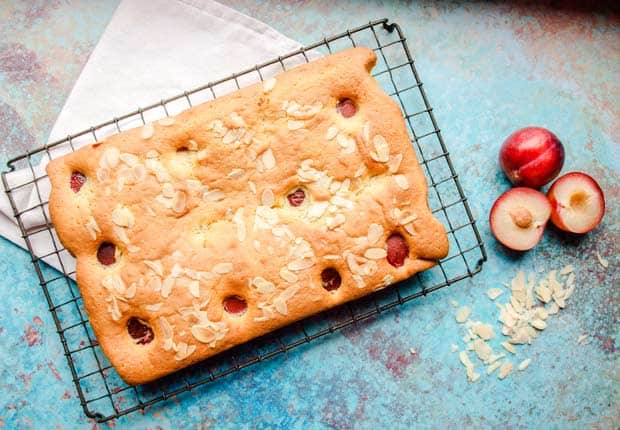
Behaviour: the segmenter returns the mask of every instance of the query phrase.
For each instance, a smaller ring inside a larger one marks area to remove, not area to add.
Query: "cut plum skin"
[[[134,317],[130,318],[127,324],[127,328],[128,332],[131,337],[136,343],[141,345],[145,345],[151,342],[154,338],[154,334],[152,329],[149,325],[142,321]]]
[[[409,250],[408,245],[406,241],[403,236],[397,233],[393,233],[387,240],[387,260],[392,266],[397,268],[403,266],[405,261],[409,254]]]
[[[78,193],[86,182],[87,178],[84,174],[80,172],[75,171],[71,173],[70,180],[70,186],[72,190],[76,193]]]
[[[296,189],[295,191],[287,195],[287,201],[288,199],[290,205],[294,207],[297,207],[304,203],[305,197],[305,193],[303,189]]]
[[[225,298],[223,302],[223,306],[225,311],[230,314],[237,316],[239,316],[245,313],[247,309],[247,303],[242,297],[234,295],[235,296],[230,296]]]
[[[116,262],[116,258],[115,254],[116,248],[114,244],[106,242],[103,242],[99,247],[97,251],[97,258],[100,263],[106,266],[114,264]]]
[[[328,291],[333,291],[337,290],[340,286],[342,281],[340,275],[336,269],[332,268],[328,268],[322,271],[321,276],[322,286]]]
[[[357,111],[357,108],[354,102],[350,99],[343,99],[339,101],[336,107],[338,112],[345,118],[349,118],[355,115]]]

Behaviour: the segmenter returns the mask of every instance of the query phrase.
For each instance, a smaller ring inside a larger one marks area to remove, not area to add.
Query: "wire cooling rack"
[[[139,410],[181,394],[328,334],[381,313],[387,310],[478,273],[486,259],[486,253],[470,209],[436,122],[400,27],[383,19],[349,30],[263,64],[114,119],[15,158],[8,162],[9,170],[1,175],[25,241],[32,255],[32,260],[58,331],[81,404],[86,415],[102,422]],[[124,383],[101,351],[88,321],[79,292],[72,278],[75,273],[64,264],[67,254],[55,235],[46,211],[48,202],[42,198],[45,194],[41,184],[48,180],[44,174],[37,175],[37,162],[44,157],[51,157],[56,149],[63,147],[74,150],[75,141],[88,139],[91,143],[97,141],[97,133],[110,127],[122,132],[122,125],[134,119],[143,124],[148,115],[162,117],[169,114],[172,105],[182,103],[183,110],[194,103],[216,98],[223,87],[238,89],[247,81],[260,79],[276,72],[286,70],[317,55],[323,55],[355,46],[364,46],[375,50],[378,60],[372,75],[387,93],[400,105],[407,124],[410,137],[429,184],[429,204],[433,213],[446,227],[450,243],[450,254],[436,266],[406,281],[379,292],[291,325],[150,384],[133,387]],[[39,200],[27,209],[17,210],[16,191],[32,187]],[[53,250],[45,255],[35,255],[33,245],[36,235],[47,235],[53,240]],[[45,218],[45,224],[36,228],[27,228],[24,219],[32,214]],[[25,168],[28,178],[15,185],[6,176]],[[54,258],[63,270],[59,273],[45,264]]]

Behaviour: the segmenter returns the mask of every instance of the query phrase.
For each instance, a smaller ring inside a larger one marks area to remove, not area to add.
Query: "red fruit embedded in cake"
[[[387,261],[393,266],[398,268],[404,265],[405,260],[409,254],[409,249],[407,243],[403,237],[399,234],[395,233],[390,236],[387,240]]]
[[[70,185],[71,189],[76,193],[79,192],[82,187],[86,181],[86,176],[83,174],[79,172],[72,172],[70,178]]]
[[[539,188],[551,181],[558,175],[562,168],[565,155],[563,145],[555,135],[548,130],[540,127],[526,127],[515,132],[507,138],[500,149],[499,160],[501,167],[509,179],[514,185],[535,188]]]
[[[350,99],[343,99],[341,100],[340,100],[336,107],[337,107],[337,111],[345,118],[349,118],[355,115],[357,109],[355,103]]]
[[[223,304],[225,311],[231,314],[240,315],[244,313],[247,309],[247,303],[242,297],[234,295],[236,296],[229,296],[224,299]]]
[[[547,196],[552,206],[551,221],[559,228],[565,231],[582,234],[591,231],[601,222],[605,211],[605,204],[603,192],[597,182],[587,174],[579,172],[570,172],[557,179],[548,191]]]
[[[127,325],[127,329],[130,336],[131,336],[135,343],[144,345],[150,343],[154,338],[154,334],[152,328],[147,324],[143,321],[137,318],[129,318]]]
[[[305,194],[304,190],[300,189],[298,189],[294,191],[294,192],[287,195],[287,198],[291,206],[297,207],[304,203],[305,198]]]
[[[115,263],[116,261],[115,253],[116,249],[114,244],[105,242],[100,245],[97,251],[97,258],[100,263],[104,265],[110,265]]]
[[[517,187],[506,192],[497,199],[490,212],[490,222],[491,230],[498,241],[508,248],[519,251],[531,250],[541,240],[545,226],[551,214],[551,205],[543,193],[526,187]]]
[[[332,268],[327,268],[322,271],[321,276],[322,286],[328,291],[333,291],[339,288],[341,284],[341,277],[339,273],[336,269]]]

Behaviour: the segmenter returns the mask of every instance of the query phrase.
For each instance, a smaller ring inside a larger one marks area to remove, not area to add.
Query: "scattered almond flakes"
[[[451,306],[456,308],[457,307],[459,306],[458,302],[455,300],[451,300]]]
[[[502,365],[502,363],[498,361],[495,362],[487,367],[487,375],[490,375]]]
[[[489,324],[478,323],[474,328],[475,333],[485,341],[495,337],[495,333],[492,326]]]
[[[457,312],[455,318],[458,323],[464,323],[469,317],[471,313],[471,309],[467,306],[462,306]]]
[[[577,341],[577,344],[581,344],[590,336],[587,334],[583,334],[581,335],[580,335]]]
[[[410,348],[409,352],[413,355],[417,353],[415,349],[414,348]]]
[[[528,358],[524,360],[519,364],[518,369],[519,371],[523,371],[530,365],[532,360]]]
[[[503,284],[510,289],[511,294],[505,303],[496,303],[499,310],[498,320],[502,323],[502,334],[507,337],[508,341],[501,342],[502,347],[513,355],[517,353],[513,344],[530,344],[547,326],[547,321],[550,316],[557,313],[566,306],[566,302],[575,289],[575,277],[573,265],[565,265],[561,270],[551,270],[537,283],[535,274],[521,271],[512,279],[509,285]],[[461,352],[475,351],[477,358],[487,365],[487,375],[500,368],[499,379],[503,379],[516,369],[511,361],[498,361],[505,357],[505,353],[495,354],[485,338],[490,335],[487,326],[492,330],[492,326],[481,322],[468,320],[471,310],[465,306],[458,310],[459,322],[463,321],[466,333],[462,341],[466,343],[466,350]],[[524,360],[516,367],[523,372],[531,363],[530,358]],[[473,364],[468,370],[468,379],[472,382]],[[588,335],[583,334],[578,338],[577,343],[584,342]],[[494,293],[486,294],[493,299]],[[453,306],[459,306],[456,302],[452,301]]]
[[[492,288],[487,291],[487,296],[492,300],[494,300],[503,294],[503,290],[499,288]]]
[[[514,371],[514,367],[513,363],[509,361],[506,361],[501,364],[499,372],[498,377],[500,380],[505,378],[507,376]]]
[[[599,252],[596,253],[596,254],[598,261],[603,268],[606,270],[609,264],[609,263],[607,259],[601,256]]]
[[[451,347],[451,351],[453,352],[457,352],[459,349],[458,345],[454,344],[452,344]]]
[[[516,351],[515,346],[508,342],[502,342],[501,345],[509,352],[513,354],[516,354]]]

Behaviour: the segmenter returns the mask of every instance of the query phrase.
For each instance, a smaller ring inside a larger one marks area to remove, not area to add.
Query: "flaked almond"
[[[313,219],[317,219],[323,216],[329,205],[329,202],[324,201],[322,202],[316,202],[311,205],[310,206],[307,213],[308,217],[312,220]]]
[[[98,181],[103,182],[108,181],[111,177],[110,169],[101,167],[102,168],[97,169],[96,174]]]
[[[338,134],[339,130],[337,126],[333,125],[329,127],[325,136],[326,141],[327,140],[331,140],[335,138]]]
[[[167,276],[162,282],[162,286],[160,291],[161,297],[165,298],[169,297],[176,280],[176,278],[171,275]]]
[[[222,190],[216,189],[205,192],[203,195],[203,200],[207,202],[213,202],[222,200],[225,198],[225,194]]]
[[[289,270],[285,267],[282,267],[279,272],[280,277],[287,282],[292,283],[296,282],[298,281],[298,277],[293,272]]]
[[[457,312],[455,318],[458,323],[464,323],[469,317],[471,313],[471,309],[467,306],[462,306]]]
[[[356,282],[356,286],[361,289],[365,288],[366,286],[365,282],[361,276],[357,274],[354,274],[352,277],[355,282]]]
[[[404,227],[407,233],[412,236],[416,235],[417,233],[415,230],[413,223],[409,223],[409,224],[404,225]]]
[[[523,360],[519,365],[518,367],[519,371],[523,371],[530,365],[532,360],[528,358],[528,359]]]
[[[273,206],[275,202],[275,197],[273,192],[270,188],[266,188],[261,195],[261,201],[262,205],[269,207]]]
[[[124,163],[130,167],[132,167],[140,163],[140,159],[135,155],[130,153],[119,153],[121,154],[117,157]],[[113,167],[115,166],[111,166],[109,167]]]
[[[139,252],[141,248],[138,246],[131,244],[127,244],[126,249],[131,253],[135,253]]]
[[[477,324],[474,328],[475,333],[481,338],[486,341],[496,336],[492,326],[489,324],[485,324],[479,323],[481,324]]]
[[[506,361],[501,364],[499,372],[498,377],[501,381],[503,379],[511,373],[513,372],[514,368],[514,367],[513,363],[509,361]]]
[[[358,178],[364,175],[367,171],[367,169],[365,165],[363,163],[356,171],[354,174],[354,178]]]
[[[222,139],[222,143],[226,144],[230,144],[242,138],[245,132],[245,128],[238,128],[234,129],[229,129],[223,137]]]
[[[129,244],[130,242],[126,232],[126,229],[117,225],[113,225],[113,230],[115,234],[120,241],[125,244]]]
[[[266,93],[270,92],[275,87],[276,83],[277,82],[275,77],[272,77],[263,82],[263,92]]]
[[[227,175],[227,177],[231,179],[238,179],[242,177],[244,173],[244,169],[237,168],[233,168]]]
[[[365,251],[364,256],[367,258],[375,260],[382,259],[386,257],[387,257],[387,252],[385,249],[381,248],[370,248]]]
[[[366,122],[363,127],[362,132],[362,136],[365,142],[368,143],[370,139],[370,122]]]
[[[601,255],[598,251],[596,254],[599,264],[606,270],[609,265],[609,263],[607,259],[602,256]]]
[[[284,300],[280,297],[276,297],[273,302],[274,307],[277,312],[283,315],[287,315],[288,313],[288,307],[285,300]]]
[[[509,352],[513,354],[516,354],[516,350],[514,346],[511,343],[507,342],[502,342],[501,345]]]
[[[175,213],[180,214],[184,212],[186,208],[186,194],[182,191],[178,190],[175,194],[172,201],[172,209]]]
[[[303,259],[298,259],[294,260],[289,263],[288,262],[287,268],[292,271],[299,271],[307,269],[313,266],[314,265],[314,261],[310,259],[305,258]]]
[[[163,277],[163,267],[161,261],[157,260],[153,261],[149,260],[144,260],[144,264],[156,274],[161,277],[162,275]]]
[[[193,337],[197,340],[202,343],[208,344],[214,342],[216,339],[216,333],[211,325],[193,325],[190,330]]]
[[[152,137],[154,133],[154,128],[152,123],[147,123],[142,127],[141,132],[141,138],[146,140]]]
[[[145,310],[151,312],[156,312],[160,310],[163,305],[163,301],[158,303],[146,305],[144,307]]]
[[[230,115],[230,122],[234,127],[239,128],[245,127],[245,122],[241,116],[236,112],[232,112]]]
[[[118,226],[123,227],[132,227],[135,223],[135,219],[130,209],[125,206],[117,205],[117,207],[113,210],[112,215],[112,222]]]
[[[377,162],[386,163],[389,161],[389,147],[384,137],[380,135],[375,135],[373,139],[373,144],[376,152],[372,151],[370,153],[371,158]]]
[[[494,300],[503,294],[503,290],[499,288],[492,288],[487,291],[487,296],[492,300]]]
[[[372,223],[369,227],[367,235],[368,242],[371,246],[372,245],[376,244],[382,237],[384,233],[384,229],[382,225],[376,223]]]
[[[233,264],[228,262],[223,262],[225,263],[219,263],[214,266],[213,271],[214,272],[218,274],[226,274],[231,272],[233,268]]]
[[[272,151],[269,147],[261,156],[261,159],[265,170],[270,170],[276,167],[276,161]]]
[[[305,125],[305,121],[301,120],[292,120],[290,118],[287,122],[287,128],[292,131],[302,129]]]
[[[396,183],[402,190],[406,190],[409,189],[409,183],[405,175],[401,174],[397,174],[393,176]]]
[[[200,286],[199,281],[195,280],[192,280],[188,285],[188,290],[192,296],[196,298],[200,298]]]
[[[255,286],[257,290],[260,294],[270,294],[274,292],[275,290],[275,285],[271,282],[259,276],[257,277],[256,277],[251,280],[251,284]]]
[[[93,216],[89,216],[88,220],[85,226],[90,236],[95,241],[97,237],[97,233],[101,233],[101,230]]]
[[[398,154],[389,157],[388,166],[388,171],[391,175],[392,174],[396,173],[399,169],[403,158],[402,154]]]
[[[157,276],[155,277],[151,277],[147,282],[147,287],[156,292],[158,292],[161,290],[162,282],[161,278]]]
[[[233,217],[233,221],[234,221],[237,227],[237,239],[242,243],[246,238],[246,225],[243,216],[243,208],[241,207],[236,210],[236,211]]]
[[[99,166],[102,168],[108,168],[112,169],[116,167],[119,163],[120,151],[115,147],[110,147],[105,150],[102,156],[99,161]]]
[[[206,149],[201,149],[203,150],[199,150],[196,154],[196,158],[198,161],[202,161],[208,158],[208,153]]]
[[[252,193],[256,195],[257,193],[256,185],[252,181],[248,181],[248,187]]]
[[[137,284],[134,282],[128,287],[124,294],[125,298],[130,299],[134,297],[137,291]]]

